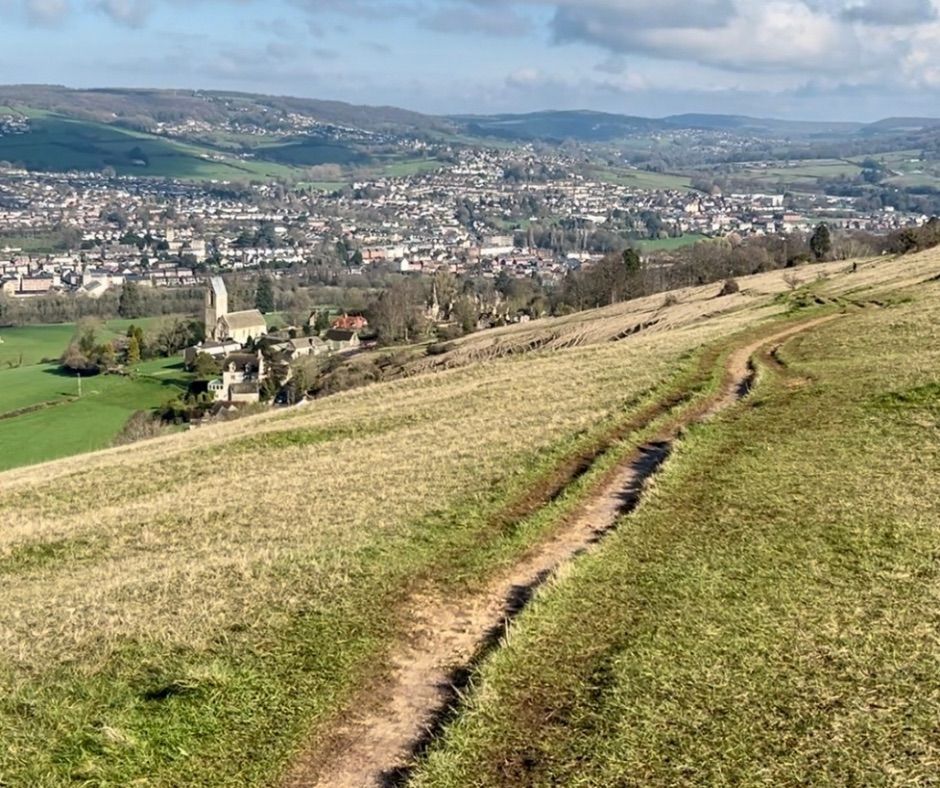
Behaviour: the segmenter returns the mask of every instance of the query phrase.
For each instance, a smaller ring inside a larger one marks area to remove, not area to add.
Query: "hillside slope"
[[[759,359],[758,385],[747,405],[687,434],[637,511],[623,518],[601,550],[576,564],[529,608],[471,680],[475,691],[417,771],[413,783],[422,788],[471,785],[932,785],[940,752],[937,610],[940,503],[940,362],[936,328],[940,315],[940,281],[934,276],[870,301],[882,305],[846,314],[776,348]]]
[[[579,482],[577,461],[612,433],[623,451],[637,439],[637,417],[667,401],[705,396],[719,384],[707,363],[738,332],[757,329],[805,307],[847,312],[846,325],[872,313],[890,321],[893,310],[862,307],[940,274],[940,255],[862,263],[855,274],[843,263],[804,269],[806,288],[792,293],[779,271],[742,281],[742,295],[715,299],[716,287],[682,291],[672,307],[661,296],[590,313],[487,333],[463,340],[432,374],[420,364],[409,379],[342,394],[287,414],[276,414],[0,475],[0,672],[1,782],[41,785],[80,780],[101,784],[268,785],[301,749],[316,752],[365,689],[381,697],[395,645],[408,639],[415,598],[461,598],[513,566],[560,528],[565,515],[590,492],[591,472]]]

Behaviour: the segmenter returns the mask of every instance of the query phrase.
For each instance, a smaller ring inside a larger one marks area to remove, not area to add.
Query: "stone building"
[[[217,275],[209,278],[205,301],[205,319],[206,342],[220,342],[231,340],[243,345],[254,339],[267,335],[267,325],[264,317],[257,309],[230,313],[227,290],[223,279]]]

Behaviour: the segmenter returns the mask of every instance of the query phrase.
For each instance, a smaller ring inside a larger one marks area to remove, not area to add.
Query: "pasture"
[[[149,410],[166,402],[186,390],[190,376],[183,370],[181,358],[143,362],[136,368],[140,371],[133,377],[102,375],[81,379],[82,397],[78,398],[79,382],[76,377],[62,374],[57,365],[34,365],[0,372],[0,471],[107,448],[135,412]]]
[[[648,253],[663,251],[671,251],[695,244],[700,241],[707,239],[707,236],[693,233],[688,233],[681,236],[639,241],[639,245],[642,251]]]
[[[639,190],[664,190],[687,191],[691,189],[691,178],[687,176],[665,173],[660,173],[624,168],[608,168],[604,169],[596,168],[589,171],[588,175],[599,180]]]
[[[74,323],[15,327],[0,330],[0,445],[0,471],[108,447],[135,411],[151,409],[173,398],[188,386],[189,375],[181,369],[181,359],[164,359],[142,362],[134,379],[103,375],[82,379],[83,397],[78,401],[78,378],[61,373],[57,363],[42,363],[61,356],[75,331]],[[134,319],[115,319],[102,324],[99,341],[124,335],[131,323],[151,331],[168,317]]]
[[[210,148],[104,124],[67,118],[44,112],[31,112],[31,130],[25,134],[0,137],[0,159],[40,171],[98,171],[111,166],[119,175],[142,175],[158,177],[241,179],[282,175],[291,171],[277,162],[251,161],[240,160]]]
[[[76,329],[76,324],[70,323],[56,324],[30,325],[0,328],[0,375],[9,367],[21,364],[25,366],[41,363],[45,360],[57,360],[65,350]],[[173,319],[172,316],[132,319],[114,319],[102,323],[99,340],[106,340],[125,335],[130,325],[137,325],[146,331],[154,329],[164,320]]]

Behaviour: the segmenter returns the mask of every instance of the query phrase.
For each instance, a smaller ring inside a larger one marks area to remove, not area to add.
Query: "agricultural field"
[[[77,329],[75,324],[64,323],[0,328],[0,374],[7,367],[21,364],[26,365],[38,364],[47,359],[59,359]],[[131,324],[136,325],[147,331],[157,327],[162,321],[173,318],[173,316],[134,319],[115,319],[104,322],[98,336],[102,341],[125,335]]]
[[[347,144],[326,142],[312,137],[287,137],[259,143],[257,138],[246,135],[221,134],[200,141],[186,141],[135,131],[117,126],[70,118],[39,110],[17,107],[16,111],[30,116],[31,130],[25,134],[0,137],[0,160],[42,171],[99,171],[110,165],[118,174],[193,179],[244,180],[295,177],[300,168],[333,165],[349,168],[350,182],[355,170],[380,172],[390,177],[403,177],[438,168],[440,161],[391,156],[375,157],[366,150]],[[238,151],[247,151],[251,156],[239,157]]]
[[[639,246],[643,252],[649,253],[663,251],[671,251],[695,244],[702,240],[706,240],[707,236],[693,233],[689,233],[676,237],[663,238],[654,240],[648,240],[639,242]]]
[[[691,189],[691,178],[683,175],[651,172],[643,170],[611,168],[607,169],[593,169],[588,172],[589,177],[631,188],[641,189],[687,191]]]
[[[734,169],[734,178],[741,180],[745,180],[755,187],[781,189],[788,187],[796,189],[815,187],[820,180],[828,180],[840,177],[855,177],[861,174],[863,168],[855,161],[838,159],[820,159],[795,161],[785,165],[775,164],[766,166],[760,165],[742,165]]]
[[[82,394],[78,397],[78,378],[62,374],[55,365],[35,365],[0,372],[0,471],[108,448],[134,413],[149,410],[165,403],[186,390],[191,376],[183,368],[182,360],[178,358],[143,362],[133,377],[101,375],[81,380]]]
[[[211,148],[104,124],[72,119],[41,111],[18,108],[30,116],[31,130],[25,134],[0,137],[0,160],[38,170],[56,171],[83,170],[99,171],[110,165],[120,175],[147,175],[157,177],[167,177],[232,180],[284,176],[291,174],[290,162],[243,160]]]
[[[837,516],[849,477],[837,474],[808,490],[806,458],[856,410],[821,418],[854,385],[872,384],[864,395],[877,404],[855,439],[820,454],[829,466],[844,458],[855,476],[899,447],[892,441],[873,455],[871,440],[894,429],[879,408],[884,363],[865,351],[866,336],[884,337],[896,323],[904,329],[883,347],[894,364],[902,342],[927,347],[934,290],[912,287],[940,273],[940,255],[902,259],[801,268],[802,287],[792,292],[780,271],[741,280],[740,294],[718,298],[718,286],[677,291],[667,305],[662,295],[587,313],[473,334],[444,355],[413,360],[408,378],[344,393],[300,408],[0,474],[0,570],[11,581],[0,587],[1,782],[12,784],[272,785],[293,768],[301,752],[328,757],[332,734],[365,698],[382,699],[402,644],[414,641],[412,610],[442,600],[468,599],[558,533],[610,468],[579,465],[600,442],[613,440],[612,463],[649,435],[642,417],[668,402],[696,403],[715,394],[722,380],[710,363],[725,356],[743,332],[765,332],[819,313],[847,316],[783,347],[781,358],[795,370],[792,383],[762,374],[753,409],[737,408],[690,433],[636,517],[647,517],[650,531],[623,527],[598,550],[559,576],[512,628],[510,641],[481,665],[467,706],[416,776],[420,784],[477,784],[462,766],[479,756],[481,781],[498,774],[490,722],[506,709],[506,753],[519,739],[508,710],[514,698],[498,695],[495,675],[524,686],[530,674],[497,673],[518,645],[537,649],[544,634],[526,635],[555,603],[561,624],[548,638],[565,644],[573,669],[619,646],[616,624],[674,637],[702,650],[724,643],[721,612],[733,603],[763,640],[729,639],[729,667],[761,663],[761,644],[796,647],[760,616],[811,604],[798,581],[826,586],[812,561],[841,556],[846,572],[825,590],[834,603],[853,592],[851,569],[871,568],[880,588],[913,589],[931,566],[908,537],[928,534],[930,497],[892,530],[869,530],[885,510],[909,500],[898,485],[923,483],[933,455],[908,482],[896,469],[884,470],[893,495],[864,497],[857,531],[845,527],[826,543],[824,493]],[[580,753],[564,733],[582,723],[595,748],[583,757],[591,776],[603,774],[607,730],[586,727],[596,717],[562,716],[569,706],[525,734]],[[689,680],[674,687],[694,712],[706,701],[695,688],[727,689],[725,723],[761,703],[733,705],[741,685]],[[891,638],[895,613],[917,619],[913,592],[864,622]],[[606,702],[627,658],[589,676],[587,701]],[[605,609],[582,658],[584,626],[555,597]],[[833,644],[783,664],[798,678],[801,664],[833,666],[848,657]],[[915,364],[888,394],[918,399],[931,365]],[[649,549],[647,562],[604,558],[630,535]],[[820,643],[853,614],[838,605],[833,619],[809,617]],[[685,741],[682,706],[652,720]],[[767,498],[741,485],[719,488],[734,466],[749,474]],[[554,659],[544,677],[565,692],[565,661]],[[842,709],[864,705],[850,670]],[[635,654],[637,675],[661,658],[653,646]],[[782,460],[775,487],[758,471],[775,455]],[[618,575],[596,590],[580,578],[591,571]],[[756,419],[775,423],[772,440],[755,440]],[[707,512],[731,519],[727,532],[708,525]],[[900,408],[906,442],[916,435]],[[702,657],[707,677],[725,674]],[[687,677],[676,659],[665,675]],[[693,616],[669,618],[684,603]],[[888,554],[909,564],[878,564]],[[797,532],[806,506],[806,540]],[[571,697],[585,690],[576,674]],[[692,500],[693,520],[679,506]]]
[[[104,375],[83,379],[81,400],[78,379],[62,373],[57,363],[42,363],[60,357],[75,332],[75,324],[55,324],[0,329],[0,448],[0,470],[7,469],[106,448],[135,412],[156,407],[173,398],[188,386],[189,376],[182,368],[181,359],[163,359],[141,363],[134,378]],[[104,324],[98,339],[105,340],[124,334],[132,323],[147,331],[167,318],[144,318],[136,320],[115,319]]]
[[[785,165],[777,164],[764,165],[746,164],[735,169],[734,177],[748,182],[752,187],[782,189],[786,187],[795,189],[816,187],[819,182],[842,177],[855,178],[862,174],[864,161],[869,160],[877,161],[889,171],[883,183],[901,188],[933,187],[940,188],[940,162],[929,160],[921,160],[921,151],[909,150],[854,157],[845,159],[826,159],[795,161]]]

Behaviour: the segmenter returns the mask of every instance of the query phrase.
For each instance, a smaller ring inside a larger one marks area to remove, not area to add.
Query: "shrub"
[[[678,297],[672,293],[668,293],[665,298],[662,306],[665,308],[675,306],[680,303]]]
[[[134,413],[113,441],[113,446],[122,446],[157,437],[166,434],[170,431],[163,422],[152,414],[144,411]]]
[[[455,349],[455,344],[447,342],[449,343],[435,343],[430,345],[427,350],[427,354],[430,356],[438,356],[443,355]]]

